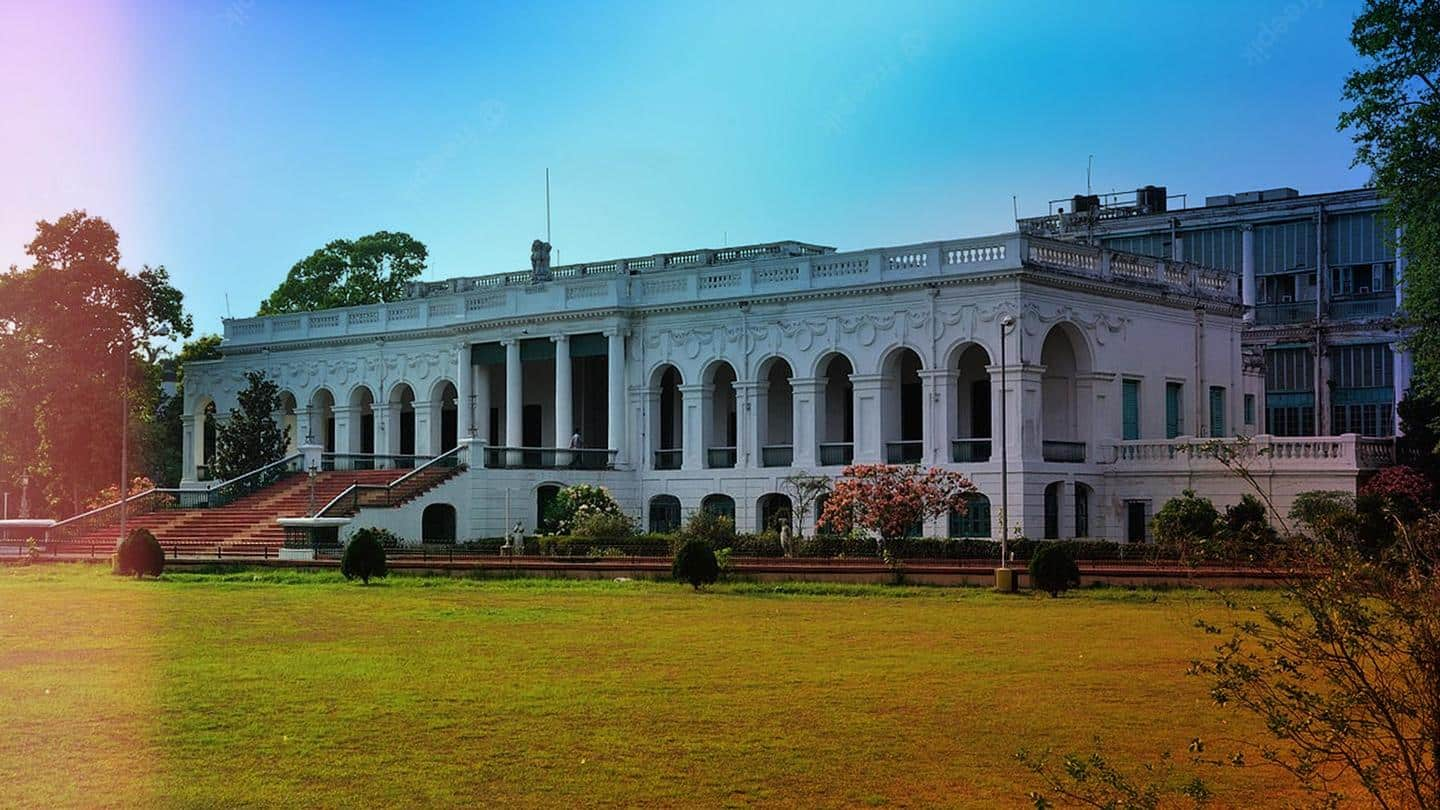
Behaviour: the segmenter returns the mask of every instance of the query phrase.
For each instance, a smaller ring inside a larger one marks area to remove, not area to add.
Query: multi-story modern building
[[[1017,233],[847,252],[796,241],[665,254],[417,284],[405,300],[369,306],[225,321],[224,359],[189,364],[186,370],[185,487],[204,487],[216,420],[225,420],[250,369],[264,370],[284,390],[280,421],[329,468],[409,467],[445,454],[461,455],[467,469],[398,508],[362,508],[353,525],[382,525],[419,540],[429,511],[449,515],[432,523],[463,539],[501,535],[517,521],[530,531],[557,487],[578,481],[603,484],[652,531],[673,528],[687,512],[703,508],[733,514],[741,531],[771,526],[791,509],[785,479],[800,471],[837,475],[850,462],[918,463],[948,467],[970,475],[983,494],[966,512],[924,528],[935,535],[998,536],[1001,524],[1032,537],[1142,538],[1154,508],[1187,486],[1232,503],[1246,487],[1214,459],[1190,452],[1199,440],[1256,434],[1260,417],[1249,398],[1241,351],[1245,328],[1239,258],[1211,267],[1183,259]],[[1280,511],[1302,489],[1354,489],[1357,477],[1388,459],[1389,441],[1348,436],[1258,438],[1245,457]],[[815,515],[796,516],[808,529]]]
[[[1403,261],[1394,229],[1387,225],[1379,195],[1369,188],[1303,196],[1289,187],[1207,197],[1203,207],[1183,207],[1184,198],[1167,196],[1165,188],[1151,186],[1126,194],[1084,195],[1052,202],[1049,215],[1019,221],[1021,232],[1166,258],[1183,259],[1241,275],[1245,323],[1243,342],[1252,366],[1262,371],[1263,391],[1257,392],[1262,430],[1276,436],[1362,435],[1391,437],[1399,427],[1395,408],[1409,384],[1409,357],[1396,345],[1401,336],[1394,318],[1399,303]]]

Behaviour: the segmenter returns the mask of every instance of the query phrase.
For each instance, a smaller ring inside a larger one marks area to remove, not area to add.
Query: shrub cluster
[[[1276,551],[1277,534],[1269,523],[1266,507],[1256,498],[1247,494],[1237,504],[1229,506],[1222,515],[1209,500],[1187,489],[1181,495],[1166,502],[1151,523],[1159,556],[1188,563],[1209,562],[1251,562],[1263,560]]]
[[[689,583],[697,591],[701,586],[717,582],[719,575],[719,565],[715,552],[707,541],[696,538],[691,538],[683,542],[677,550],[672,565],[672,573],[675,579]]]
[[[114,573],[119,575],[148,576],[158,577],[163,573],[165,562],[164,551],[156,537],[146,528],[136,528],[129,531],[126,537],[122,539],[115,554],[113,569]]]
[[[395,535],[383,529],[368,527],[357,531],[346,545],[341,562],[341,572],[347,580],[358,578],[367,585],[371,578],[384,578],[387,574],[385,544],[384,539],[388,537],[393,539]]]
[[[608,489],[599,485],[575,484],[561,489],[547,506],[540,524],[540,532],[544,534],[574,534],[578,524],[596,515],[623,515],[623,511]]]
[[[663,557],[672,555],[675,537],[667,534],[645,534],[621,538],[593,538],[568,535],[545,535],[527,539],[525,553],[552,556],[584,557],[591,556],[648,556]]]
[[[1052,598],[1069,589],[1079,586],[1080,574],[1078,567],[1068,548],[1057,543],[1048,545],[1038,550],[1028,566],[1033,589],[1048,592]]]

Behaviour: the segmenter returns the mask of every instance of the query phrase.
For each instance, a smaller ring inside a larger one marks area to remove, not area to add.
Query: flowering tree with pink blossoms
[[[964,475],[938,468],[925,469],[911,465],[862,464],[847,466],[826,500],[819,522],[833,531],[844,534],[856,529],[877,533],[882,553],[886,542],[903,538],[913,526],[926,520],[948,514],[951,509],[964,510],[969,498],[979,491]]]

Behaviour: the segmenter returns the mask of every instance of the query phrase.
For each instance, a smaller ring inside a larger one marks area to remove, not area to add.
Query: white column
[[[573,379],[569,339],[568,335],[563,334],[550,337],[555,347],[555,446],[561,448],[568,447],[570,438],[574,431],[572,385]],[[570,453],[557,453],[557,465],[567,465],[570,460]]]
[[[792,420],[793,466],[801,469],[812,470],[817,465],[818,431],[824,408],[824,378],[802,378],[796,377],[791,379],[792,401]]]
[[[922,458],[926,464],[932,465],[949,462],[948,442],[950,418],[949,391],[954,374],[944,368],[932,369],[921,369],[919,373],[922,381]]]
[[[181,416],[182,428],[182,481],[197,481],[196,457],[195,416],[191,414],[185,414]]]
[[[440,400],[416,400],[412,403],[414,419],[415,454],[421,456],[428,456],[436,453],[438,449],[438,442],[432,434],[432,416],[434,425],[434,432],[438,435],[440,418],[438,412],[440,408]]]
[[[1247,321],[1253,321],[1255,317],[1254,307],[1256,302],[1256,275],[1254,258],[1254,240],[1253,227],[1247,224],[1241,226],[1242,246],[1241,251],[1242,273],[1242,281],[1241,298],[1245,309],[1243,318]]]
[[[605,332],[608,341],[607,374],[608,379],[607,422],[607,436],[606,447],[618,451],[614,460],[617,466],[627,460],[625,433],[626,421],[625,415],[626,411],[625,338],[623,331],[617,329]]]
[[[490,399],[490,366],[482,364],[474,367],[473,374],[473,406],[472,423],[475,427],[475,437],[477,441],[486,444],[496,443],[489,433],[491,404]]]
[[[469,342],[462,342],[457,345],[457,375],[456,379],[457,401],[456,437],[459,444],[470,440],[473,421],[473,377]]]
[[[709,387],[702,384],[687,384],[678,386],[681,402],[682,469],[692,470],[703,468],[704,448],[702,417],[704,398]]]
[[[335,447],[334,452],[338,454],[347,454],[359,448],[352,448],[351,442],[352,434],[351,422],[360,418],[359,409],[348,405],[341,406],[337,405],[333,409],[332,413],[335,421]]]
[[[522,440],[522,419],[523,407],[522,384],[523,379],[520,355],[520,343],[516,340],[512,339],[504,342],[506,353],[506,404],[504,445],[510,447],[519,447]],[[513,461],[518,462],[518,455]]]
[[[886,376],[879,374],[852,374],[853,408],[854,463],[881,463],[884,459],[884,446],[881,399],[885,392]]]

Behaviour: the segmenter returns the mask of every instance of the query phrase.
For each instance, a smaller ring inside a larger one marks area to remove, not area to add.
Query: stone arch
[[[736,504],[734,498],[727,494],[721,493],[713,493],[704,497],[701,502],[701,509],[715,515],[727,517],[733,522],[736,516]]]
[[[671,533],[680,529],[681,523],[681,507],[679,499],[672,495],[666,494],[657,494],[650,499],[648,509],[648,524],[650,533]]]
[[[535,510],[535,518],[534,525],[538,533],[547,533],[552,532],[556,529],[546,517],[547,508],[552,503],[563,487],[561,483],[552,481],[539,483],[534,490]]]
[[[793,390],[794,366],[782,355],[775,354],[765,358],[757,366],[755,389],[755,430],[760,448],[759,457],[763,467],[783,467],[792,465],[794,453],[794,397]]]
[[[652,396],[651,401],[650,430],[652,453],[652,464],[655,469],[677,469],[681,468],[684,446],[683,395],[681,388],[684,379],[678,367],[668,362],[655,367],[650,374]]]
[[[1064,485],[1064,481],[1054,481],[1045,487],[1043,497],[1043,539],[1051,540],[1060,538],[1060,517],[1061,501]]]
[[[415,395],[413,386],[408,381],[399,381],[391,387],[386,403],[388,409],[390,422],[387,439],[387,452],[392,455],[412,456],[416,453],[415,430]],[[398,464],[408,466],[410,462],[406,459],[399,459]]]
[[[705,466],[709,468],[731,468],[736,466],[738,455],[737,443],[738,439],[737,374],[733,364],[724,359],[715,359],[705,366],[700,376],[704,389],[701,406],[702,444],[705,450]]]
[[[207,394],[202,394],[195,400],[193,413],[194,419],[193,425],[192,448],[197,480],[209,480],[211,476],[210,471],[214,456],[217,432],[217,423],[218,407],[213,397]]]
[[[376,401],[374,392],[367,384],[361,383],[353,386],[347,397],[347,403],[350,410],[349,419],[349,448],[351,453],[370,455],[376,453],[376,416],[375,411]]]
[[[1077,481],[1074,485],[1073,504],[1073,536],[1077,538],[1087,538],[1091,536],[1091,510],[1094,502],[1092,486]]]
[[[1054,325],[1047,333],[1041,345],[1040,363],[1044,368],[1041,389],[1041,433],[1048,460],[1065,461],[1084,461],[1084,447],[1082,427],[1090,406],[1082,395],[1090,393],[1088,383],[1082,388],[1082,378],[1087,378],[1092,368],[1089,348],[1082,332],[1071,323],[1062,322]]]
[[[311,394],[308,405],[309,419],[305,441],[311,441],[322,446],[325,452],[334,453],[336,444],[335,399],[333,392],[327,387],[322,386],[315,389]]]
[[[991,459],[993,428],[996,412],[990,375],[988,369],[994,362],[987,348],[977,341],[965,340],[954,345],[947,354],[945,379],[950,407],[946,422],[950,438],[949,460],[956,463],[979,463]]]
[[[448,503],[431,503],[425,507],[422,514],[421,529],[421,542],[426,543],[442,543],[453,544],[456,540],[457,515],[455,507]]]
[[[818,381],[815,434],[818,446],[818,463],[822,466],[838,466],[851,463],[854,455],[855,427],[853,377],[855,368],[852,358],[843,352],[833,351],[821,356],[815,368]]]
[[[884,441],[884,458],[887,463],[919,463],[924,457],[925,421],[925,407],[921,372],[924,367],[923,355],[913,347],[901,344],[883,354],[879,368],[884,383],[880,400],[881,430]]]
[[[298,399],[292,391],[282,389],[279,393],[280,408],[275,418],[278,425],[287,435],[287,455],[297,452],[301,436],[297,413],[298,407]]]
[[[756,501],[757,531],[762,532],[770,530],[778,531],[785,527],[789,527],[793,531],[794,522],[793,505],[788,495],[776,492],[771,492],[760,496]]]
[[[431,385],[428,406],[430,450],[433,455],[439,455],[455,448],[458,444],[458,389],[448,377],[440,377]]]

